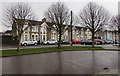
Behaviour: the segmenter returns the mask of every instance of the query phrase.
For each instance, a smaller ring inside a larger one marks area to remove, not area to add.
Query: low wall
[[[13,36],[0,36],[1,41],[2,39],[2,43],[3,47],[5,45],[14,45],[18,44],[18,41],[17,40],[13,40],[12,37]]]

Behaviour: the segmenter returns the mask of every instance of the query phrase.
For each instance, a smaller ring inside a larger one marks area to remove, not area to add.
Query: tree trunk
[[[92,46],[94,49],[94,32],[92,32]]]
[[[18,36],[18,40],[17,51],[19,51],[20,44],[21,38],[21,36]]]
[[[19,50],[19,45],[20,41],[18,41],[17,50],[18,52]]]
[[[93,68],[93,72],[92,76],[95,76],[95,58],[94,49],[92,49],[92,53],[93,57],[92,55],[93,59],[93,62],[92,66]],[[93,30],[92,35],[92,48],[94,48],[94,36],[95,34]]]
[[[58,45],[58,49],[62,48],[61,47],[61,36],[63,35],[59,34],[59,38]]]

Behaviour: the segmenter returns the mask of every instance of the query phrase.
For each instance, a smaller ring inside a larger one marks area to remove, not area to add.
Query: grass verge
[[[91,46],[64,46],[62,47],[61,48],[61,49],[56,48],[58,47],[48,47],[34,48],[30,48],[20,49],[17,53],[16,49],[10,50],[12,49],[8,50],[1,50],[0,51],[2,51],[2,56],[6,56],[17,55],[27,54],[38,53],[45,52],[58,51],[72,50],[93,50],[91,49],[98,50],[105,50],[101,47],[96,47],[92,48]]]

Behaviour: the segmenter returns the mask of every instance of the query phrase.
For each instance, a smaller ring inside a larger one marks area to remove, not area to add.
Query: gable
[[[41,27],[48,27],[47,23],[45,22],[41,24]]]

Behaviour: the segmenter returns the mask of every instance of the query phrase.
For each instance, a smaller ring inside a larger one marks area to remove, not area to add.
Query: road
[[[19,56],[7,57],[3,57],[2,60],[3,66],[2,70],[3,74],[89,74],[93,73],[114,74],[118,73],[118,51],[114,51],[108,50],[110,51],[95,51],[94,56],[94,60],[93,57],[93,52],[91,51],[70,51],[58,53],[55,52],[51,53],[36,54],[26,55]],[[56,45],[39,45],[35,46],[22,46],[19,48],[34,48],[43,47],[47,47],[58,46]],[[111,45],[95,45],[97,46],[101,46],[106,49],[119,49],[115,46]],[[16,46],[5,46],[1,49],[16,49]],[[73,46],[85,46],[87,45],[74,44]],[[108,71],[104,71],[103,68],[107,68],[109,69]],[[68,45],[61,45],[64,46],[70,46]],[[93,66],[94,68],[96,70],[93,70]],[[94,62],[94,67],[93,65]],[[113,71],[110,71],[111,70]]]
[[[93,52],[91,51],[63,51],[65,52],[60,52],[44,53],[38,54],[24,55],[20,56],[4,57],[2,59],[2,73],[5,74],[87,74],[98,73],[104,71],[104,73],[111,74],[117,74],[118,72],[118,52],[116,51],[95,51],[93,57]],[[106,71],[102,68],[108,68],[108,70]],[[111,73],[110,70],[113,70]],[[93,65],[94,62],[94,66]],[[94,68],[94,71],[93,69]]]

